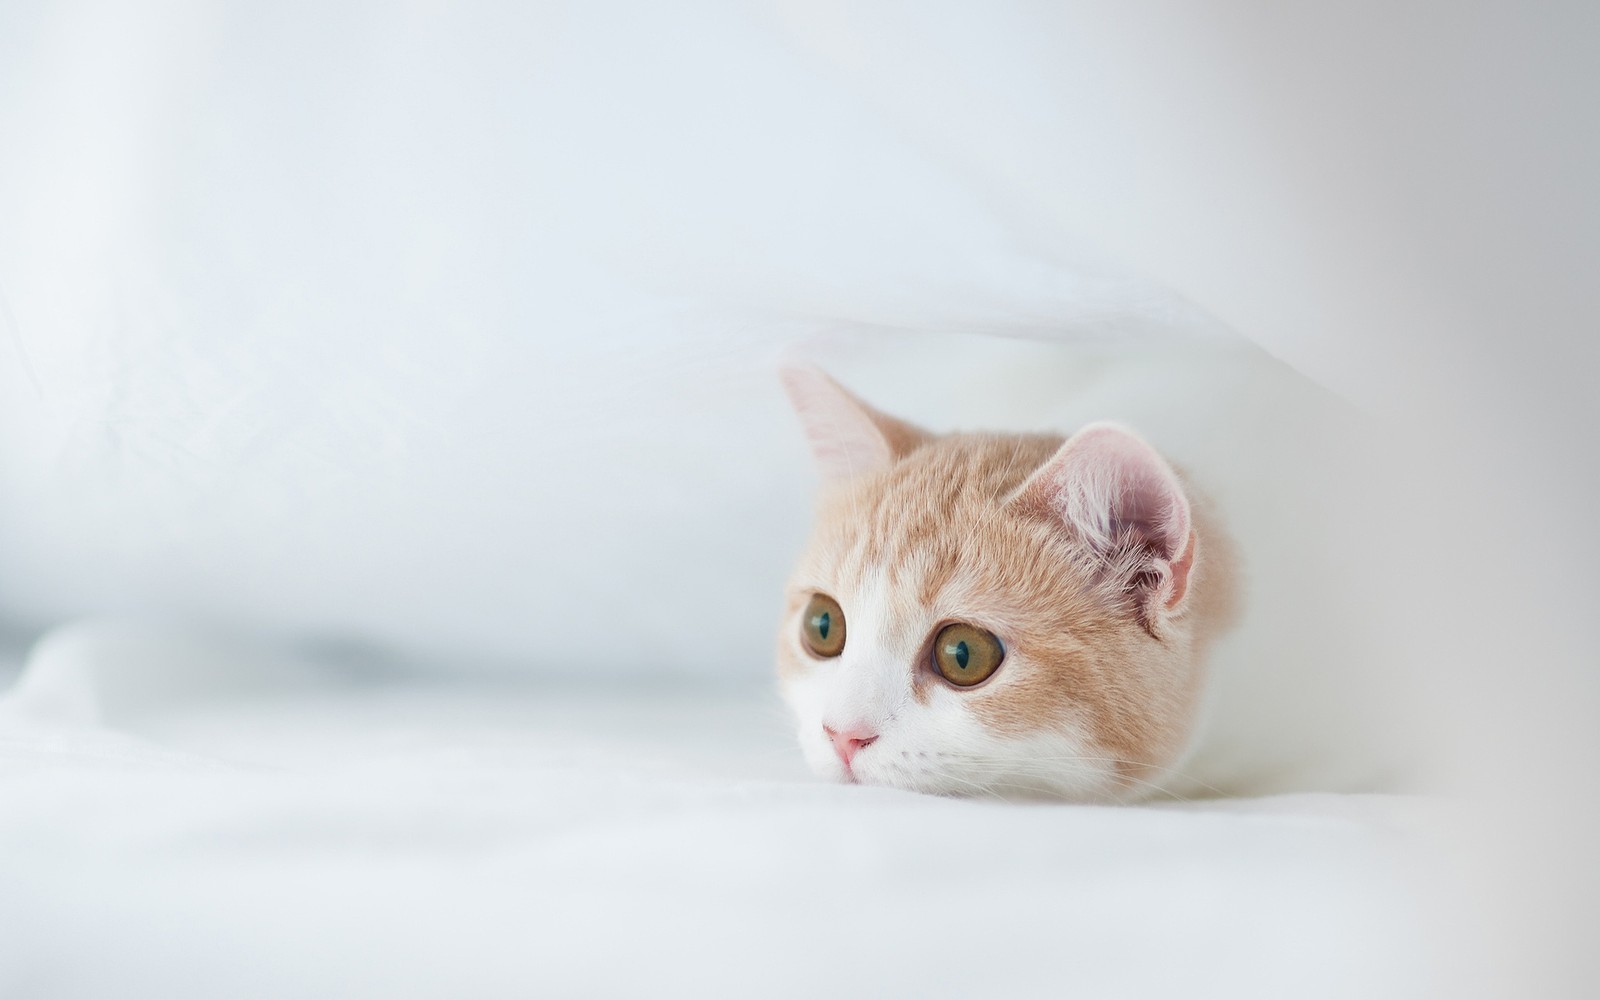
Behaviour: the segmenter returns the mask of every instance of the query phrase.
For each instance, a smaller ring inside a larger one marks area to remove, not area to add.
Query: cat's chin
[[[1004,797],[997,792],[978,783],[935,774],[928,774],[900,768],[886,766],[853,771],[847,776],[836,779],[845,783],[953,798],[991,798]]]
[[[1006,774],[997,779],[985,780],[975,775],[945,774],[889,764],[880,766],[843,769],[818,776],[836,783],[877,787],[950,798],[983,799],[1022,803],[1057,803],[1104,805],[1134,802],[1146,797],[1137,789],[1122,788],[1114,782],[1069,782],[1045,780],[1036,776]]]

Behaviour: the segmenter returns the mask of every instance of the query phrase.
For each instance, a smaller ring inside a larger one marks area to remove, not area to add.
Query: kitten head
[[[814,771],[826,778],[949,794],[1048,795],[1091,801],[1131,800],[1155,790],[1190,744],[1208,645],[1230,616],[1231,590],[1222,566],[1227,545],[1192,502],[1178,473],[1144,441],[1116,424],[1091,424],[1071,436],[975,434],[933,435],[870,408],[817,370],[793,369],[785,372],[784,383],[803,422],[823,478],[815,531],[790,583],[777,649],[782,692],[797,716],[801,748]]]

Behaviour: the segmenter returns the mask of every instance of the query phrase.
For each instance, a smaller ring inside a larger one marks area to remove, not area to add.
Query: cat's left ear
[[[780,376],[789,397],[802,422],[824,482],[839,483],[884,470],[930,438],[927,432],[878,411],[856,397],[818,368],[795,366],[782,369]]]
[[[1024,483],[1009,503],[1029,514],[1057,519],[1089,545],[1118,592],[1133,596],[1146,623],[1179,608],[1186,596],[1197,549],[1188,500],[1176,472],[1158,452],[1133,432],[1113,423],[1095,423],[1082,428]]]

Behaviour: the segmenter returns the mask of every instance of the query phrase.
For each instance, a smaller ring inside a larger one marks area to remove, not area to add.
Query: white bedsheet
[[[1377,997],[1430,995],[1425,908],[1415,880],[1428,804],[1414,799],[1327,795],[1113,808],[955,800],[813,782],[803,771],[777,703],[763,692],[668,690],[641,693],[411,683],[206,702],[173,712],[132,716],[117,728],[0,718],[0,997],[49,998],[716,996],[1160,996]]]

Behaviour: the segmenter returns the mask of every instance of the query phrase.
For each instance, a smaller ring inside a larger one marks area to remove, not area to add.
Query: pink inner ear
[[[914,427],[880,413],[856,398],[821,370],[810,367],[785,367],[779,375],[801,421],[823,478],[828,481],[844,481],[885,469],[923,440],[925,435]]]
[[[1101,544],[1114,545],[1133,532],[1162,557],[1171,560],[1183,555],[1190,532],[1188,504],[1180,483],[1168,463],[1143,440],[1116,425],[1093,424],[1073,436],[1041,472],[1053,472],[1052,494],[1060,510],[1070,521]]]
[[[1176,608],[1185,596],[1190,572],[1193,566],[1197,547],[1197,538],[1191,530],[1187,542],[1187,546],[1182,555],[1171,561],[1171,582],[1170,591],[1163,602],[1163,606],[1169,610]]]
[[[1117,567],[1144,574],[1153,598],[1161,608],[1174,609],[1184,597],[1196,550],[1188,502],[1175,471],[1154,449],[1130,431],[1113,424],[1091,424],[1072,436],[1018,493],[1017,503],[1060,517],[1108,561],[1142,555],[1142,565]]]
[[[826,480],[845,480],[886,467],[892,458],[888,444],[858,403],[825,373],[811,368],[786,368],[781,373],[782,382],[801,421],[821,473]]]

